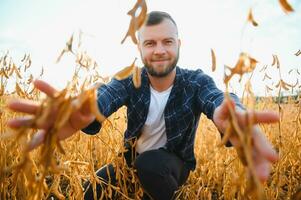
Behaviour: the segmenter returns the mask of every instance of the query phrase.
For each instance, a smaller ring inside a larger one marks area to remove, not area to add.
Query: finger
[[[225,98],[222,103],[219,107],[221,113],[221,117],[222,116],[228,117],[230,112],[230,108],[233,108],[234,110],[235,105],[234,101],[230,99],[231,100],[229,100]]]
[[[30,151],[36,148],[44,142],[46,133],[44,130],[41,130],[37,132],[29,142],[28,145],[28,149],[26,150]]]
[[[243,125],[243,126],[251,122],[254,124],[265,123],[274,123],[278,122],[280,118],[278,114],[278,113],[271,111],[247,111],[237,110],[236,112],[239,124]]]
[[[280,118],[278,113],[271,111],[257,111],[252,113],[254,113],[253,119],[254,118],[255,123],[273,123],[278,122]]]
[[[265,182],[268,178],[270,173],[271,168],[270,163],[264,158],[259,156],[258,155],[256,160],[255,158],[255,167],[254,165],[256,173],[258,177],[261,182]]]
[[[261,154],[264,158],[270,162],[274,162],[278,161],[279,157],[277,153],[271,144],[263,134],[258,126],[254,127],[253,139],[255,148],[257,149],[259,154]]]
[[[19,118],[9,120],[7,123],[7,125],[11,128],[18,129],[16,128],[25,127],[29,127],[33,126],[34,122],[34,118],[31,116],[27,116]]]
[[[16,112],[20,112],[30,114],[36,114],[38,110],[39,106],[40,105],[36,102],[28,100],[22,99],[18,99],[20,100],[11,100],[8,104],[8,108]]]
[[[34,83],[35,87],[47,95],[51,97],[55,97],[54,96],[57,92],[57,90],[53,87],[44,81],[40,80],[35,80]]]

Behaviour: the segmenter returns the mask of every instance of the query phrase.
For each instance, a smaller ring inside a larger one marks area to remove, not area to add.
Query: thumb
[[[219,113],[218,114],[219,118],[224,119],[228,118],[228,117],[230,113],[230,108],[235,109],[235,104],[233,100],[225,98],[222,103],[218,108],[219,110],[218,109]]]

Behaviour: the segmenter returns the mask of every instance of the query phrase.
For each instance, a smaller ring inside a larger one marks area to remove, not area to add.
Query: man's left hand
[[[252,118],[253,126],[251,129],[252,133],[253,144],[252,153],[253,163],[257,174],[259,178],[262,182],[266,181],[270,173],[270,164],[276,162],[278,159],[278,155],[274,149],[271,144],[264,135],[261,130],[258,124],[263,123],[274,123],[279,121],[279,115],[272,111],[245,111],[235,106],[234,102],[225,99],[221,105],[215,109],[213,117],[213,121],[220,132],[224,133],[228,125],[230,125],[230,105],[234,111],[237,122],[241,129],[244,129],[244,127],[248,126],[248,119]],[[241,144],[239,139],[237,135],[232,134],[229,139],[233,146],[240,149]],[[245,116],[248,115],[248,118]]]

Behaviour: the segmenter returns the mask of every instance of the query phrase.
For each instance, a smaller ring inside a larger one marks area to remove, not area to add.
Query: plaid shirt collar
[[[182,75],[180,68],[177,65],[176,67],[176,76],[174,81],[174,85],[170,94],[169,100],[167,101],[172,101],[180,93],[184,87],[185,83],[185,80],[183,76]],[[145,96],[150,97],[150,82],[148,76],[147,71],[145,67],[143,67],[141,75],[141,87],[142,91]],[[168,105],[168,102],[167,103]]]

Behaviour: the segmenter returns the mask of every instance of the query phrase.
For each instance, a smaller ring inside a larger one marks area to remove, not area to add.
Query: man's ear
[[[181,46],[181,41],[182,40],[178,39],[179,47]]]

